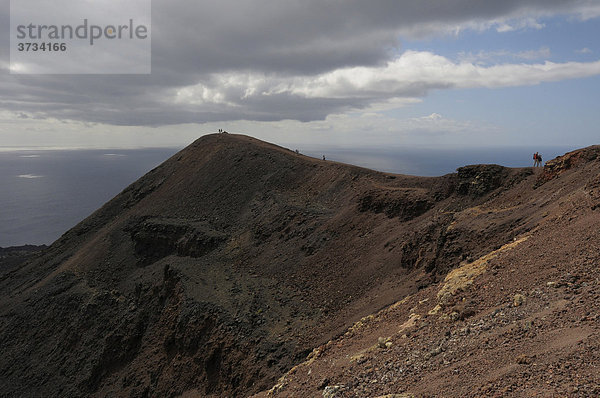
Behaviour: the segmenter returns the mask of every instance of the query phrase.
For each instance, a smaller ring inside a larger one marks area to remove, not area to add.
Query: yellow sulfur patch
[[[529,234],[519,239],[504,245],[502,247],[483,256],[471,263],[465,264],[451,271],[446,277],[443,285],[437,295],[438,301],[438,305],[429,312],[437,313],[440,309],[438,306],[443,306],[445,299],[459,291],[463,290],[472,284],[474,280],[477,276],[482,274],[486,271],[489,261],[496,257],[501,253],[512,249],[529,238]]]

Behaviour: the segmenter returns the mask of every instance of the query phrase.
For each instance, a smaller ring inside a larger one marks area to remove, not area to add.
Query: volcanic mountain
[[[388,174],[344,164],[314,159],[246,136],[219,134],[204,136],[137,181],[43,251],[24,262],[3,266],[0,273],[0,375],[0,391],[9,396],[126,396],[137,397],[190,396],[374,396],[394,393],[448,396],[524,393],[588,392],[600,385],[597,378],[600,284],[598,280],[600,197],[600,147],[585,148],[548,162],[543,170],[506,168],[495,165],[466,166],[447,176],[430,178]]]

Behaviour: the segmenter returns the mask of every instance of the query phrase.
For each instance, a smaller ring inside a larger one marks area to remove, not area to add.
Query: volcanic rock
[[[599,194],[600,162],[593,147],[535,173],[532,168],[512,169],[494,165],[470,165],[453,174],[429,178],[387,174],[330,161],[324,162],[244,136],[221,134],[205,136],[142,177],[43,251],[2,271],[0,282],[0,344],[0,391],[7,396],[79,397],[84,396],[168,397],[173,396],[323,396],[322,380],[335,380],[335,396],[478,396],[497,393],[561,395],[593,388],[600,365],[597,314],[592,312],[600,300],[598,211],[593,210]],[[526,372],[515,370],[515,358],[522,351],[535,360]],[[513,307],[506,294],[527,291],[527,306]],[[566,289],[549,288],[547,281],[559,281]],[[378,336],[385,336],[385,350],[377,347]],[[528,331],[518,327],[531,320]]]

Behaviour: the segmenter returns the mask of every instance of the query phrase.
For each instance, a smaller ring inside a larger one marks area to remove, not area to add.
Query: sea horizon
[[[5,188],[0,193],[0,204],[3,210],[0,214],[0,247],[50,244],[132,183],[176,153],[181,148],[163,148],[121,149],[115,148],[89,149],[31,150],[0,151],[0,181]],[[532,167],[531,153],[534,149],[527,147],[444,149],[406,148],[351,148],[350,147],[314,146],[304,148],[298,147],[300,153],[319,159],[325,156],[326,160],[350,164],[383,172],[429,177],[452,173],[459,167],[471,164],[498,164],[508,167]],[[541,147],[537,148],[546,161],[577,148],[571,147]]]

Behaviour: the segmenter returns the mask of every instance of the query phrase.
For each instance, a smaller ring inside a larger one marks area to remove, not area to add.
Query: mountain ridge
[[[377,172],[355,166],[314,159],[243,135],[217,134],[204,136],[145,175],[56,241],[41,254],[2,279],[1,315],[7,322],[0,328],[0,339],[9,348],[0,363],[0,370],[7,375],[0,388],[16,395],[44,393],[49,396],[173,396],[191,391],[201,396],[246,395],[270,389],[281,375],[302,361],[313,349],[344,334],[353,323],[395,302],[441,282],[460,263],[476,260],[534,230],[544,218],[545,195],[555,193],[568,175],[597,166],[597,158],[586,154],[581,162],[568,162],[536,173],[530,168],[510,169],[495,165],[465,166],[453,174],[437,177],[416,177]],[[579,189],[580,181],[570,179],[559,195]],[[593,181],[586,184],[594,193]]]

